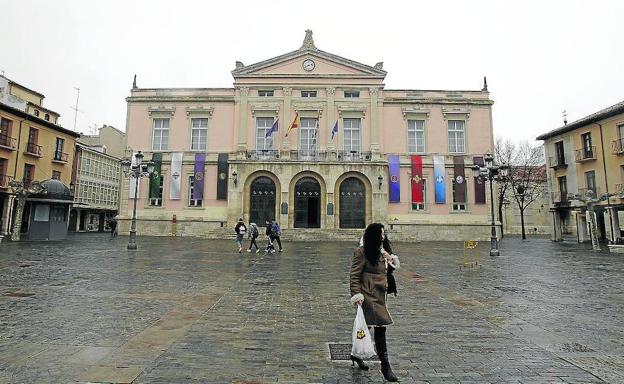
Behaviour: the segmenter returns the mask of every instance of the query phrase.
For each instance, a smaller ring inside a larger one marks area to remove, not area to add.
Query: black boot
[[[368,365],[366,365],[362,359],[352,355],[350,355],[350,359],[352,362],[352,367],[356,362],[357,364],[359,369],[363,370],[367,370],[369,369]]]
[[[398,379],[392,370],[389,362],[388,355],[386,340],[386,327],[375,327],[375,332],[374,334],[376,350],[381,363],[381,372],[385,380],[391,382],[397,382]]]

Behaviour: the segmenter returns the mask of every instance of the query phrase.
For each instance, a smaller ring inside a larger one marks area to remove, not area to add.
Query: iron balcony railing
[[[592,198],[596,199],[600,196],[600,192],[599,188],[595,187],[596,188],[579,188],[578,193],[582,198]]]
[[[264,149],[262,150],[256,150],[248,151],[246,156],[248,160],[259,160],[263,161],[270,160],[280,160],[280,150],[274,150]]]
[[[587,147],[584,147],[575,151],[575,158],[576,162],[581,162],[590,160],[594,160],[596,159],[595,154],[596,156],[596,146],[591,146]]]
[[[32,154],[38,156],[42,156],[42,146],[35,144],[37,143],[28,142],[26,145],[26,153],[28,154]]]
[[[16,147],[16,139],[13,138],[5,134],[0,133],[0,147],[8,148],[9,149],[14,150]]]
[[[54,161],[63,162],[65,162],[65,164],[68,160],[68,155],[69,154],[58,151],[55,151],[54,154]]]
[[[372,156],[371,152],[354,151],[352,150],[350,151],[342,150],[335,151],[336,160],[341,161],[371,161]]]
[[[624,184],[622,183],[618,183],[620,184],[615,184],[615,192],[619,198],[624,198]]]
[[[12,179],[12,176],[1,174],[0,175],[0,188],[7,188],[9,187],[9,183]]]
[[[270,150],[251,150],[246,152],[246,159],[253,161],[275,161],[279,160],[284,161],[333,161],[356,162],[364,162],[371,161],[372,157],[371,152],[336,150],[329,150],[321,151],[315,149],[311,150],[294,150],[290,151]]]
[[[612,150],[613,154],[619,154],[617,155],[624,154],[624,138],[620,138],[620,139],[613,140],[612,145]]]
[[[567,167],[567,165],[564,158],[561,158],[557,156],[551,156],[553,157],[549,157],[549,167],[552,168],[556,169],[559,168],[563,168]]]
[[[552,202],[556,204],[559,203],[564,203],[569,201],[568,198],[568,193],[566,192],[558,191],[555,191],[551,192],[551,198]]]

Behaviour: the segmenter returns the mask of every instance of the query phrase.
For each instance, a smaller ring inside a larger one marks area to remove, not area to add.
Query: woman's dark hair
[[[371,223],[366,229],[364,233],[363,238],[364,253],[366,258],[371,264],[375,265],[378,263],[379,259],[380,248],[382,244],[381,232],[384,227],[383,224],[377,223]]]
[[[387,236],[387,235],[384,234],[384,238],[382,244],[384,250],[390,254],[393,254],[391,243]]]

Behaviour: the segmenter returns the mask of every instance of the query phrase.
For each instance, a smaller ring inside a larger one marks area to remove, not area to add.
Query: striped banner
[[[445,164],[445,157],[437,155],[438,156],[433,156],[434,164],[434,173],[435,195],[435,204],[446,204]]]
[[[179,152],[176,152],[171,154],[171,174],[170,195],[170,199],[173,200],[181,199],[181,189],[182,167],[183,153]]]
[[[398,155],[388,155],[389,171],[389,183],[388,181],[389,189],[389,203],[396,203],[400,202],[400,163]]]
[[[422,160],[422,156],[418,155],[411,155],[411,183],[412,199],[412,203],[424,203],[422,173],[423,167]]]

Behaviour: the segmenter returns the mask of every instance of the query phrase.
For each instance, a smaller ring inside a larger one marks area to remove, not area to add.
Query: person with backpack
[[[256,241],[256,240],[259,235],[259,231],[258,227],[256,223],[250,223],[249,233],[250,245],[248,250],[247,251],[248,253],[252,252],[252,248],[254,245],[256,249],[256,253],[260,253],[260,250]]]
[[[272,240],[273,240],[277,241],[279,248],[279,252],[282,252],[283,250],[280,237],[282,233],[281,228],[278,223],[274,218],[271,223],[271,234]]]
[[[240,217],[235,227],[236,238],[236,242],[239,248],[238,253],[242,253],[243,244],[243,240],[244,236],[247,231],[247,228],[242,219]]]

